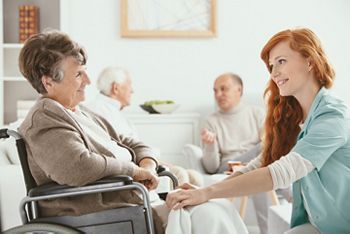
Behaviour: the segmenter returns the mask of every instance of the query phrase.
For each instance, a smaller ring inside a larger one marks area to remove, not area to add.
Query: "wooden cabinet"
[[[127,118],[132,122],[135,127],[140,139],[147,144],[159,150],[161,155],[160,159],[166,162],[172,163],[186,167],[188,167],[187,159],[183,157],[182,150],[184,145],[189,143],[198,145],[199,139],[198,125],[200,115],[197,113],[175,113],[171,114],[128,114]]]
[[[17,100],[34,100],[38,95],[34,89],[30,85],[20,74],[18,66],[18,56],[22,46],[19,42],[19,13],[18,6],[28,4],[39,6],[39,20],[40,24],[39,29],[44,30],[48,28],[61,30],[65,31],[67,27],[67,18],[64,13],[67,8],[67,0],[1,0],[0,5],[0,13],[3,22],[0,27],[0,32],[1,36],[0,43],[0,115],[0,125],[7,124],[16,120]]]

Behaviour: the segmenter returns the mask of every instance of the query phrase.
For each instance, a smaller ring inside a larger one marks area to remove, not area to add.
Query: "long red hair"
[[[270,79],[266,89],[264,95],[267,100],[267,114],[265,122],[262,156],[263,156],[262,166],[266,166],[279,159],[290,151],[295,144],[300,130],[299,124],[301,123],[303,116],[302,109],[297,99],[292,96],[280,96],[278,86]],[[321,87],[331,88],[335,75],[335,73],[326,56],[318,38],[311,30],[304,28],[299,29],[290,29],[276,33],[266,44],[261,51],[261,57],[270,72],[269,59],[269,54],[272,48],[282,41],[288,41],[291,49],[298,52],[303,56],[310,59],[314,74]]]

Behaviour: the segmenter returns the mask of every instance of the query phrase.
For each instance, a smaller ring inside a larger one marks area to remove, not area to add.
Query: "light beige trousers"
[[[314,226],[309,223],[301,225],[300,225],[293,228],[285,232],[285,234],[316,234],[320,234],[320,232]]]

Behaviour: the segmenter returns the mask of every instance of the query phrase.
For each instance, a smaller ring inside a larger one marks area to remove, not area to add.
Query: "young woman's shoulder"
[[[327,94],[322,97],[318,106],[315,111],[316,116],[317,115],[324,115],[324,114],[342,117],[349,117],[349,108],[345,103],[344,101],[339,98],[335,96],[330,94]]]

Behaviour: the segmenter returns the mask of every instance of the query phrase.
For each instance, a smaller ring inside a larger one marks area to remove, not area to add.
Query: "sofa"
[[[23,177],[15,145],[15,140],[11,138],[0,141],[0,194],[1,220],[3,230],[22,224],[19,213],[19,205],[20,201],[26,194],[25,186]]]
[[[203,177],[204,181],[204,185],[207,186],[224,179],[224,178],[228,176],[224,174],[207,174],[204,169],[201,162],[201,159],[203,155],[201,148],[195,145],[191,144],[186,144],[183,148],[183,153],[189,165],[189,168],[193,169],[199,172],[200,172]]]

